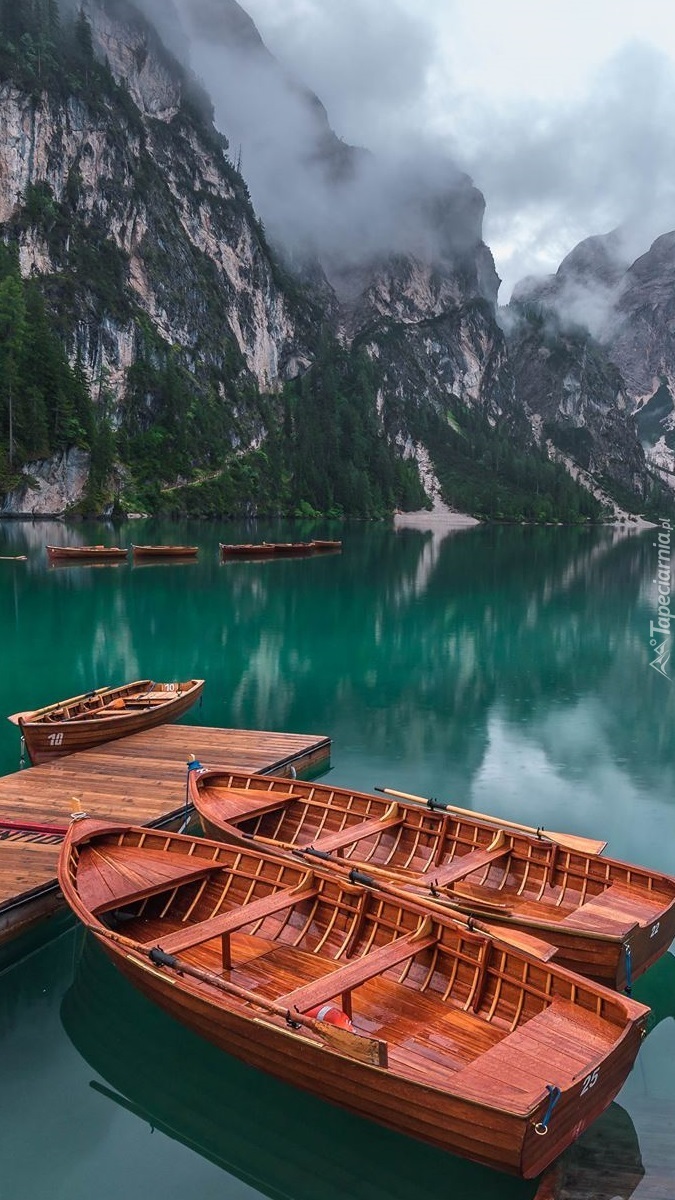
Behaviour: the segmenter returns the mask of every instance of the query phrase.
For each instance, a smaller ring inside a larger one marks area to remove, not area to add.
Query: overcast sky
[[[268,46],[292,74],[310,86],[326,104],[333,127],[343,139],[375,150],[443,144],[486,196],[485,236],[504,282],[499,299],[505,303],[515,282],[526,274],[555,270],[563,256],[582,238],[630,221],[634,232],[633,253],[641,253],[659,233],[675,228],[675,4],[668,0],[482,0],[310,0],[242,0]]]

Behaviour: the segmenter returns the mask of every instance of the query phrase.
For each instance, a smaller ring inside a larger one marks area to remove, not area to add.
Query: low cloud
[[[316,254],[328,269],[354,267],[390,253],[411,253],[430,260],[452,259],[481,238],[482,199],[444,147],[422,136],[395,136],[390,122],[381,124],[381,135],[374,149],[372,135],[355,145],[339,138],[321,101],[298,76],[293,75],[268,52],[249,17],[233,0],[175,0],[171,13],[155,0],[142,0],[143,11],[175,40],[175,16],[178,12],[184,32],[187,60],[212,97],[217,125],[228,138],[232,160],[240,165],[255,206],[270,235],[295,259]],[[383,96],[405,109],[406,84],[413,98],[432,50],[418,21],[375,0],[373,12],[359,31],[327,12],[323,52],[326,64],[351,52],[356,59],[353,103],[369,110],[374,123],[388,111]],[[370,71],[377,36],[384,67],[376,76]],[[357,0],[347,0],[354,21],[369,13]],[[380,7],[382,21],[374,22],[374,10]]]
[[[294,251],[308,247],[328,257],[357,260],[389,251],[452,252],[445,239],[452,224],[458,231],[463,223],[451,204],[439,220],[438,199],[463,186],[460,172],[468,173],[487,200],[484,234],[504,281],[499,298],[504,304],[522,276],[552,272],[580,239],[621,227],[629,259],[645,251],[656,236],[675,227],[675,71],[672,60],[652,44],[628,43],[598,71],[585,92],[577,87],[574,100],[497,102],[449,75],[448,39],[456,26],[461,45],[462,6],[451,0],[441,10],[428,0],[342,0],[339,5],[314,0],[251,0],[251,7],[278,61],[261,45],[252,23],[233,0],[172,0],[182,24],[190,62],[214,99],[217,123],[230,140],[232,157],[239,158],[256,207],[271,233]],[[146,10],[169,26],[174,44],[176,23],[169,20],[166,0],[145,0]],[[308,87],[316,90],[343,142],[332,139],[324,110],[309,99]],[[475,206],[461,233],[469,243],[481,226]],[[347,141],[363,148],[356,156],[347,149]]]

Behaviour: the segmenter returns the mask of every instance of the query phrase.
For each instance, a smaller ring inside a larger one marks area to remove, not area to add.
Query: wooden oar
[[[466,928],[487,934],[492,940],[511,949],[522,949],[545,963],[556,953],[556,947],[535,936],[511,929],[506,933],[480,921],[465,911],[471,905],[470,901],[457,901],[440,895],[420,894],[396,885],[402,881],[400,876],[394,877],[385,869],[372,866],[368,863],[361,863],[326,855],[319,850],[306,847],[300,848],[290,843],[283,843],[250,835],[250,840],[254,843],[258,842],[277,850],[282,857],[287,857],[288,853],[304,859],[320,859],[320,870],[325,868],[337,874],[344,880],[378,889],[406,902],[423,907],[426,911],[441,912]],[[409,881],[423,885],[425,881],[418,876],[410,876]],[[506,922],[509,916],[500,913]],[[345,877],[345,868],[349,868],[349,874]]]
[[[530,834],[557,844],[563,848],[574,852],[598,855],[606,848],[607,842],[569,834],[550,831],[542,826],[536,828],[524,824],[444,803],[431,801],[424,797],[409,794],[389,788],[375,786],[376,791],[415,803],[424,805],[436,811],[441,811],[462,816]]]
[[[368,872],[355,869],[352,873],[352,882],[379,890],[397,899],[422,906],[426,910],[445,912],[453,921],[465,927],[471,932],[475,931],[485,934],[494,942],[510,950],[518,949],[524,951],[543,962],[547,962],[556,953],[557,947],[518,930],[509,930],[506,935],[498,929],[458,910],[454,903],[439,896],[420,896],[392,883],[368,878]]]
[[[27,555],[19,555],[17,556],[0,556],[0,561],[27,561]]]
[[[427,874],[415,873],[408,870],[374,865],[367,861],[345,857],[333,852],[321,851],[320,839],[317,847],[309,846],[299,847],[294,843],[284,842],[254,834],[243,833],[242,836],[258,844],[282,851],[285,855],[289,853],[297,857],[317,859],[330,865],[366,871],[376,877],[403,885],[412,884],[430,888],[433,884],[433,871]],[[444,898],[448,906],[453,905],[460,909],[472,911],[476,907],[492,910],[507,917],[511,914],[506,904],[480,898],[474,902],[473,898],[451,894]]]
[[[322,1040],[333,1050],[371,1065],[383,1067],[388,1066],[387,1043],[312,1018],[300,1013],[296,1010],[292,1012],[280,1005],[223,979],[219,976],[196,967],[182,959],[164,952],[157,947],[149,947],[130,938],[85,922],[85,927],[99,939],[113,941],[134,952],[146,956],[155,967],[168,967],[180,974],[191,976],[241,1000],[256,1006],[274,1016],[286,1020],[290,1028],[299,1026],[307,1029]]]

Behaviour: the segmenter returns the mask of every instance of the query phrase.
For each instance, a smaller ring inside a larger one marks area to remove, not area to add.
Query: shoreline
[[[548,522],[526,521],[482,521],[470,515],[450,510],[443,511],[439,509],[423,510],[408,513],[396,512],[393,517],[394,528],[437,528],[458,529],[469,528],[481,525],[485,527],[516,527],[529,526],[543,528],[605,528],[618,529],[627,532],[641,532],[659,527],[657,523],[636,515],[629,515],[611,520],[594,522],[586,521],[577,523],[552,521]]]

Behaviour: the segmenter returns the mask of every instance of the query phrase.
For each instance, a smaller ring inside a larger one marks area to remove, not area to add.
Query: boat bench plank
[[[302,1012],[333,999],[338,995],[348,993],[361,984],[404,962],[420,952],[436,944],[439,936],[436,932],[429,933],[430,921],[425,921],[419,929],[392,942],[372,950],[368,954],[337,968],[328,974],[279,998],[278,1003]]]
[[[629,894],[619,886],[613,885],[600,894],[592,898],[564,918],[560,925],[568,925],[600,932],[607,932],[617,936],[625,936],[639,924],[642,906],[637,896],[632,903]]]
[[[85,851],[88,861],[80,866],[83,882],[81,886],[89,907],[99,915],[125,904],[132,903],[186,883],[196,881],[222,869],[222,865],[217,862],[168,853],[138,852],[139,877],[144,884],[134,887],[134,878],[129,869],[134,864],[134,857],[128,848],[118,848],[119,854],[114,853],[114,848],[108,847],[105,858],[93,851]]]
[[[481,868],[508,856],[511,852],[511,846],[501,846],[491,850],[476,850],[437,868],[433,868],[426,873],[426,877],[435,884],[439,886],[446,886]]]
[[[257,789],[233,789],[228,789],[227,798],[227,804],[223,812],[223,818],[227,821],[232,821],[242,817],[254,817],[268,813],[285,805],[289,799],[296,798],[291,791],[286,792],[276,791],[261,791]]]
[[[322,851],[329,851],[342,848],[400,825],[405,819],[403,814],[396,813],[389,816],[383,816],[367,820],[321,837],[315,841],[311,839],[302,844],[302,848],[313,847]]]
[[[159,944],[160,948],[168,952],[178,952],[200,944],[218,936],[230,934],[258,921],[269,915],[283,911],[317,895],[318,891],[317,884],[301,888],[282,889],[258,900],[163,936]]]
[[[476,1095],[490,1095],[495,1103],[511,1102],[518,1097],[530,1104],[537,1101],[549,1082],[561,1087],[568,1086],[597,1059],[598,1055],[607,1051],[613,1040],[613,1028],[589,1012],[589,1020],[579,1020],[576,1006],[555,999],[546,1009],[530,1019],[463,1069],[461,1073],[462,1088],[476,1088]]]

